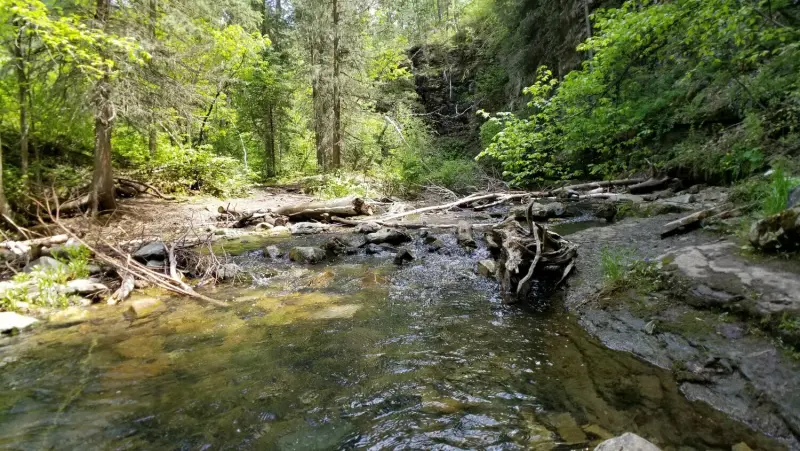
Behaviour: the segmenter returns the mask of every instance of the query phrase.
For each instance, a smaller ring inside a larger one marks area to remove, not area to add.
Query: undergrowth
[[[626,289],[633,289],[643,291],[658,291],[666,288],[667,284],[666,278],[661,272],[658,264],[648,259],[642,260],[636,259],[634,251],[626,248],[613,248],[603,247],[601,251],[601,267],[604,283],[604,291],[609,292]]]

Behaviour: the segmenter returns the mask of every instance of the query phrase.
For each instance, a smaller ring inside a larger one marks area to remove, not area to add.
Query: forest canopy
[[[93,0],[0,0],[0,135],[3,163],[0,204],[3,214],[31,215],[31,198],[85,199],[79,206],[96,212],[116,207],[115,177],[126,176],[148,181],[168,193],[201,192],[222,197],[244,193],[250,185],[328,173],[311,188],[327,197],[378,190],[388,195],[412,195],[427,185],[463,193],[500,180],[519,187],[572,179],[608,178],[646,170],[666,171],[699,180],[734,182],[779,161],[797,160],[800,105],[799,5],[789,0],[566,1],[526,0],[222,0]]]

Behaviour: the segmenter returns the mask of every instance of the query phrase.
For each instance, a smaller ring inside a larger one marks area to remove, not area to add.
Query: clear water
[[[629,355],[605,349],[588,336],[557,306],[541,313],[505,306],[496,297],[494,284],[474,274],[475,257],[451,247],[448,255],[425,255],[424,260],[397,270],[385,257],[353,256],[328,265],[305,268],[288,263],[266,264],[258,252],[263,242],[237,243],[243,254],[236,259],[258,274],[281,273],[211,293],[214,297],[235,299],[231,309],[209,308],[187,300],[169,299],[166,311],[132,322],[122,316],[123,307],[104,307],[20,337],[0,339],[0,433],[0,449],[176,449],[185,450],[250,449],[310,450],[321,449],[586,449],[610,434],[633,431],[668,449],[726,449],[743,440],[755,449],[775,449],[778,445],[701,404],[685,401],[670,373],[643,363]]]

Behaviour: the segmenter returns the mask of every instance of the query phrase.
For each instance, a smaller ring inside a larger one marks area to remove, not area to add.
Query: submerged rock
[[[243,273],[242,268],[238,265],[234,263],[229,263],[219,266],[216,270],[216,277],[222,280],[227,280],[235,278]]]
[[[445,247],[445,246],[444,242],[437,238],[435,238],[430,243],[426,243],[428,244],[428,251],[431,252],[436,252],[440,250]]]
[[[326,257],[326,252],[320,248],[312,247],[294,247],[289,252],[289,256],[290,260],[300,263],[307,263],[314,264],[323,261]]]
[[[626,433],[622,435],[605,441],[599,444],[593,451],[660,451],[660,449],[652,443],[637,435],[632,433]]]
[[[259,231],[269,231],[273,229],[274,229],[274,225],[271,224],[266,222],[263,222],[256,225],[255,229]]]
[[[494,277],[496,269],[496,264],[494,260],[489,259],[485,259],[478,263],[478,273],[485,277]]]
[[[337,256],[344,255],[350,255],[354,254],[358,251],[344,240],[338,237],[335,237],[325,243],[322,247],[329,255]]]
[[[56,271],[61,270],[67,270],[67,265],[51,257],[41,257],[35,260],[34,260],[29,263],[23,268],[23,272],[29,273],[35,270],[46,270],[44,271],[52,270]]]
[[[415,260],[415,256],[409,249],[405,248],[400,248],[394,258],[394,264],[399,265]]]
[[[38,322],[38,320],[34,318],[25,316],[14,312],[0,312],[0,333],[7,333],[15,331],[23,330]]]
[[[132,255],[132,257],[142,262],[146,262],[150,260],[165,260],[167,255],[167,250],[163,241],[153,241],[141,247],[135,252]]]
[[[269,258],[273,260],[277,260],[283,256],[283,252],[275,245],[271,245],[266,247],[263,251],[264,257]]]
[[[161,300],[154,298],[146,298],[142,299],[137,299],[131,302],[130,308],[126,311],[126,316],[132,319],[137,319],[145,317],[162,310],[166,308],[166,306]]]
[[[383,228],[375,232],[367,235],[367,239],[369,243],[378,244],[386,243],[396,245],[411,241],[411,236],[407,233],[397,229],[391,228]]]
[[[792,250],[800,248],[800,206],[785,210],[775,215],[765,218],[753,224],[749,234],[749,240],[754,247],[767,251],[788,250]]]
[[[394,248],[389,245],[384,244],[380,245],[378,244],[370,243],[365,246],[365,250],[367,254],[371,255],[375,255],[383,253],[396,253],[397,249]]]

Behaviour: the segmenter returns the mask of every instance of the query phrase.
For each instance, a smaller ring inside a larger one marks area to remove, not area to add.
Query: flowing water
[[[123,308],[103,307],[22,336],[0,339],[0,449],[175,449],[188,450],[233,449],[584,449],[613,434],[633,431],[668,449],[726,449],[743,440],[756,449],[776,449],[776,444],[700,403],[687,402],[669,372],[644,364],[628,354],[608,350],[589,337],[558,305],[540,312],[502,305],[495,284],[474,274],[475,261],[485,250],[468,256],[448,239],[447,255],[429,254],[417,244],[419,260],[398,270],[387,256],[354,255],[328,264],[306,267],[283,262],[266,263],[260,251],[265,242],[238,242],[238,262],[252,270],[254,281],[218,289],[211,295],[235,300],[231,309],[215,309],[177,298],[169,300],[167,310],[133,322],[122,315]]]

